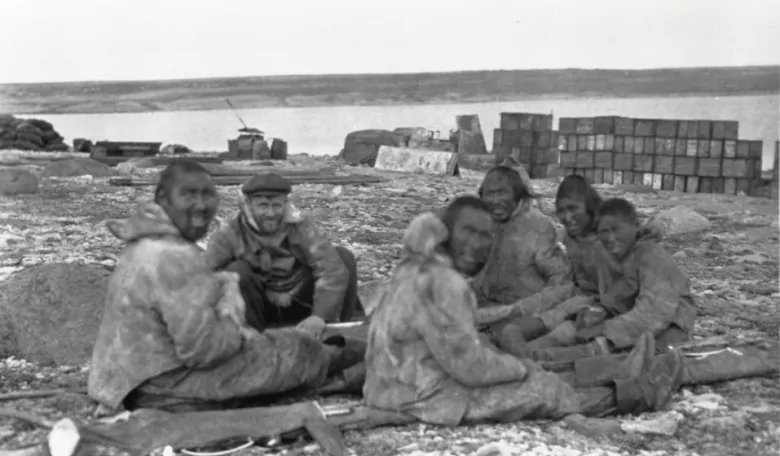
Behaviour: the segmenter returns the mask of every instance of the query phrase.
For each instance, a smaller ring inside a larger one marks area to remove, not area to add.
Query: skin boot
[[[618,412],[635,414],[647,411],[656,410],[666,405],[674,393],[681,386],[683,378],[683,364],[682,355],[679,350],[671,350],[666,353],[655,357],[650,365],[649,370],[640,377],[615,380],[615,394]]]
[[[628,356],[620,355],[611,355],[579,359],[574,362],[574,379],[576,387],[599,386],[606,385],[615,379],[628,378],[635,378],[647,372],[655,355],[655,341],[651,333],[647,332],[641,335],[636,344]]]

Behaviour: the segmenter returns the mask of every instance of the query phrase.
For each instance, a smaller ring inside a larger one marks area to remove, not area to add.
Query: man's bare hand
[[[298,329],[307,333],[319,340],[321,339],[325,329],[326,323],[323,319],[317,316],[312,315],[303,320],[297,325],[297,329]]]

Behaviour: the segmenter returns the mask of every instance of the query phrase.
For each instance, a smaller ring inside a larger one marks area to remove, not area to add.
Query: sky
[[[780,0],[442,0],[272,0],[0,0],[0,57],[0,83],[100,80],[139,80],[296,74],[369,73],[396,73],[506,69],[601,68],[631,69],[669,67],[764,65],[780,65]]]

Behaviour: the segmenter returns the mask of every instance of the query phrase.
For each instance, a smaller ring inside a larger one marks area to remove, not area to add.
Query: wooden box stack
[[[559,123],[560,141],[560,163],[565,175],[580,174],[593,183],[624,184],[640,184],[660,190],[670,190],[693,193],[721,193],[759,196],[761,192],[761,167],[762,141],[738,140],[738,121],[651,119],[605,116],[590,118],[561,118]]]
[[[523,113],[501,113],[500,128],[494,130],[493,152],[496,157],[497,164],[501,163],[507,156],[511,156],[519,163],[525,166],[531,178],[540,178],[553,177],[563,175],[558,165],[559,157],[559,137],[558,132],[553,130],[553,114]]]

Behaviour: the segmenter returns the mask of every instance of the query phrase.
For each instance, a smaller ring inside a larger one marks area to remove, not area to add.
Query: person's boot
[[[652,410],[656,410],[666,405],[670,400],[672,396],[682,383],[683,375],[683,361],[681,352],[675,349],[653,358],[648,371],[635,378],[615,379],[617,409],[621,413],[629,413],[634,414]]]
[[[364,359],[367,346],[366,342],[356,339],[346,338],[340,335],[335,335],[326,338],[323,343],[329,356],[328,375],[330,376],[356,364],[361,363]]]
[[[600,356],[575,360],[574,365],[577,386],[584,387],[609,385],[612,380],[627,378],[636,378],[648,371],[655,354],[655,341],[652,333],[646,332],[641,335],[628,356],[622,355],[614,355]]]
[[[345,369],[327,378],[323,385],[316,390],[316,394],[320,395],[339,394],[361,394],[366,374],[366,364],[362,362]]]

